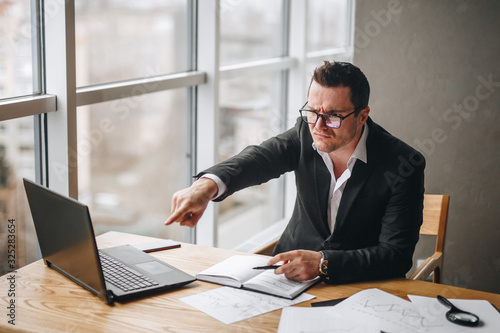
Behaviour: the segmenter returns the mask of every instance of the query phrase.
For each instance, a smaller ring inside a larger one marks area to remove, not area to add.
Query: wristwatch
[[[328,260],[326,260],[323,252],[321,251],[319,251],[321,255],[321,259],[319,265],[319,275],[323,276],[327,276],[328,274]]]

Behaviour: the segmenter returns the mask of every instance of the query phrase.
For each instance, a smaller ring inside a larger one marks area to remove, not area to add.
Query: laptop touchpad
[[[149,273],[154,275],[166,273],[167,273],[173,270],[167,266],[160,263],[156,261],[149,261],[151,262],[147,262],[135,265],[137,267]]]

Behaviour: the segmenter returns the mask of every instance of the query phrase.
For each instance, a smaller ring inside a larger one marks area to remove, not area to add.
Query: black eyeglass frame
[[[361,106],[345,116],[341,116],[336,114],[321,114],[315,111],[303,108],[309,103],[307,101],[303,106],[303,107],[299,109],[299,112],[303,121],[308,124],[316,124],[319,118],[321,117],[325,125],[330,128],[337,129],[341,127],[342,121],[350,116],[366,107],[367,106]],[[339,126],[337,127],[333,127],[328,125],[326,119],[327,121],[327,117],[333,117],[331,116],[339,118]],[[311,112],[315,114],[316,114],[316,120],[313,122],[308,122],[302,113],[303,111],[307,112]]]

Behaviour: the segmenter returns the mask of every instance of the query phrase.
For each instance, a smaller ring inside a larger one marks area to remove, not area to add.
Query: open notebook
[[[196,275],[197,279],[208,282],[239,288],[256,291],[281,297],[292,299],[299,295],[318,281],[318,278],[312,280],[301,282],[288,279],[283,275],[276,275],[273,270],[255,270],[253,267],[266,265],[269,259],[265,257],[246,255],[235,255],[201,272]]]

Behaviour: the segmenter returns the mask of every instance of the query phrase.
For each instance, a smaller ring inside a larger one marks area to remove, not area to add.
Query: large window
[[[236,154],[248,145],[259,144],[264,140],[279,133],[284,129],[285,117],[281,94],[286,83],[280,70],[271,70],[261,73],[248,72],[226,78],[222,78],[219,85],[219,138],[218,161],[224,160]],[[235,1],[231,6],[226,6],[221,13],[220,26],[220,66],[236,65],[280,57],[286,53],[282,42],[286,33],[283,1],[279,0]],[[263,185],[239,192],[220,203],[217,225],[216,246],[233,248],[244,242],[251,236],[265,229],[283,217],[282,181],[274,180]]]
[[[350,47],[350,33],[351,27],[349,23],[351,19],[350,2],[343,0],[309,0],[308,5],[308,14],[307,21],[308,27],[307,52],[321,51],[336,48]]]
[[[32,23],[36,24],[36,16],[33,18],[29,0],[19,1],[0,1],[0,105],[4,104],[0,112],[0,133],[0,275],[29,263],[37,259],[36,244],[36,237],[22,182],[23,177],[34,179],[36,174],[35,149],[36,143],[33,117],[21,117],[17,120],[17,115],[30,114],[37,114],[30,107],[29,102],[23,109],[24,101],[22,96],[31,95],[39,89],[36,72],[37,68],[33,60],[37,53],[32,49],[36,42],[32,34]],[[8,242],[9,238],[16,246],[16,256],[15,260],[8,261]],[[8,103],[11,99],[19,102],[12,104]]]
[[[220,119],[219,160],[224,160],[236,154],[249,145],[255,145],[283,131],[285,118],[281,103],[280,94],[282,83],[281,72],[267,74],[256,74],[232,79],[222,80],[220,84]],[[217,245],[221,247],[230,248],[237,246],[253,235],[265,229],[283,217],[283,206],[280,180],[274,180],[265,184],[238,192],[221,202],[219,211]]]
[[[211,203],[196,230],[178,226],[164,227],[163,222],[170,212],[170,201],[174,192],[190,185],[196,173],[239,152],[243,147],[261,142],[292,126],[305,99],[311,71],[324,60],[351,60],[352,53],[353,0],[246,0],[232,1],[220,0],[130,1],[114,0],[92,1],[75,0],[50,2],[36,0],[0,1],[0,247],[5,248],[5,230],[9,220],[15,220],[18,226],[19,266],[37,259],[36,239],[22,186],[22,178],[27,177],[89,205],[97,234],[112,230],[142,234],[221,247],[242,249],[249,239],[267,232],[291,214],[295,194],[293,177],[287,176],[237,193],[220,204]],[[2,271],[6,269],[5,254],[0,261]]]
[[[78,181],[79,199],[89,205],[97,234],[112,230],[166,238],[185,240],[184,233],[178,226],[166,228],[163,224],[170,211],[170,199],[175,191],[185,186],[189,169],[186,154],[188,142],[187,88],[175,89],[146,94],[151,89],[155,89],[156,82],[147,82],[131,87],[122,87],[124,94],[138,90],[139,95],[78,107]],[[76,76],[77,86],[83,86],[114,83],[118,87],[127,80],[188,71],[188,28],[187,1],[121,1],[107,0],[97,2],[77,1],[75,20],[76,30]]]
[[[76,54],[77,86],[82,86],[152,76],[169,73],[180,72],[188,70],[187,45],[187,0],[163,1],[152,0],[130,1],[106,0],[97,1],[77,0],[75,20],[76,30]]]
[[[29,209],[25,195],[22,181],[23,177],[34,179],[35,173],[35,165],[33,119],[29,117],[0,122],[0,217],[1,221],[0,242],[0,275],[13,270],[8,261],[8,239],[15,241],[16,251],[15,266],[20,267],[37,259],[36,247],[37,241]],[[8,233],[16,237],[7,238]],[[7,225],[15,225],[9,229]]]
[[[184,240],[184,236],[177,226],[166,228],[162,222],[166,220],[170,211],[170,199],[175,191],[185,186],[187,177],[186,156],[186,93],[185,89],[178,89],[87,106],[78,108],[79,192],[79,199],[89,205],[96,232],[101,233],[112,230],[165,238]]]
[[[228,69],[220,80],[218,162],[240,152],[247,145],[258,144],[290,127],[295,121],[299,104],[287,105],[292,99],[283,100],[289,83],[287,73],[271,66],[262,73],[258,71],[259,65],[273,62],[276,56],[290,56],[290,45],[283,41],[295,42],[290,34],[293,25],[302,22],[289,21],[290,7],[284,1],[248,2],[240,1],[227,8],[221,15],[220,60],[221,68]],[[217,218],[215,244],[220,247],[245,249],[245,243],[252,237],[271,229],[273,224],[291,213],[291,200],[287,200],[286,191],[293,191],[293,186],[286,186],[283,178],[236,193],[220,204]],[[341,0],[310,0],[301,9],[291,8],[308,14],[300,16],[306,26],[304,43],[299,49],[307,55],[303,58],[305,70],[300,79],[307,83],[309,73],[324,60],[351,60],[350,43],[351,2]],[[295,95],[302,103],[306,98],[306,92],[304,88]],[[236,74],[231,75],[232,68]]]
[[[252,1],[221,1],[220,24],[220,63],[222,66],[232,64],[281,56],[283,52],[282,48],[283,32],[283,0],[254,0]]]
[[[31,94],[33,93],[32,80],[33,75],[32,58],[32,50],[31,17],[30,0],[20,0],[18,1],[0,1],[0,99]]]

